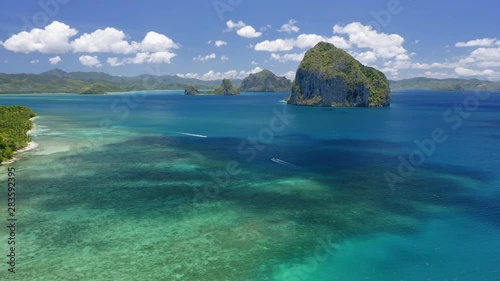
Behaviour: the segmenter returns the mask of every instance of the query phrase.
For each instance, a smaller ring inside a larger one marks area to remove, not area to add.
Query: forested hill
[[[185,88],[189,85],[193,85],[198,88],[209,89],[214,89],[221,84],[221,80],[209,81],[205,81],[197,79],[190,79],[169,75],[158,76],[152,75],[143,75],[131,77],[114,76],[100,72],[73,72],[69,73],[65,72],[60,69],[55,69],[50,71],[38,74],[0,74],[0,93],[71,93],[100,94],[108,92],[121,92],[137,90],[180,90]],[[238,86],[241,84],[241,80],[237,79],[231,81]]]
[[[418,78],[407,79],[395,81],[390,81],[391,89],[396,90],[441,90],[450,91],[473,90],[479,89],[482,90],[500,90],[500,82],[494,82],[475,79],[436,79],[420,77]]]

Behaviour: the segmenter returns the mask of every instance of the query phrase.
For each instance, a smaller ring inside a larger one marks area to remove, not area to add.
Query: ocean
[[[0,105],[26,105],[38,113],[33,139],[39,146],[35,149],[18,155],[21,160],[0,168],[0,219],[7,226],[7,169],[14,168],[16,181],[16,275],[8,272],[8,229],[4,226],[0,232],[0,280],[154,280],[351,281],[370,280],[393,281],[500,281],[500,92],[394,91],[391,106],[386,108],[327,108],[290,106],[283,103],[288,93],[243,93],[238,96],[186,96],[180,91],[152,91],[89,96],[68,94],[1,95]]]

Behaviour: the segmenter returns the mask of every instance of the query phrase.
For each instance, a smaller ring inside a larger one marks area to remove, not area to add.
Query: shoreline
[[[18,154],[30,151],[36,149],[39,145],[39,144],[33,141],[32,141],[27,144],[27,146],[18,150],[14,151],[14,157],[6,161],[0,163],[0,166],[11,164],[21,160],[21,158],[15,157],[17,153]],[[39,116],[35,116],[35,117],[29,119],[32,123],[33,127],[31,129],[27,131],[27,135],[32,135],[35,131],[36,133],[36,124],[32,122],[40,117]]]

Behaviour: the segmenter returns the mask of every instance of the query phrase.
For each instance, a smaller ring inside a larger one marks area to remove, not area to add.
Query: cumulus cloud
[[[152,52],[154,53],[159,52],[163,52],[168,51],[172,49],[177,49],[181,47],[173,41],[173,40],[166,36],[162,34],[153,31],[149,31],[140,44],[139,50],[145,52]]]
[[[170,64],[172,57],[173,59],[177,54],[168,51],[164,51],[162,52],[156,52],[152,53],[148,52],[141,52],[137,53],[134,57],[129,57],[122,59],[115,57],[111,57],[107,59],[107,63],[111,66],[115,67],[124,65],[129,64],[146,64],[144,63],[153,64]]]
[[[33,60],[29,63],[34,64],[38,64],[39,62],[39,60],[37,59],[35,60]]]
[[[293,33],[299,32],[300,28],[295,25],[297,22],[296,20],[292,19],[287,23],[282,25],[280,29],[276,31],[280,32]]]
[[[475,64],[476,66],[485,68],[490,67],[500,67],[500,48],[479,48],[471,52],[469,56],[459,61],[464,64]]]
[[[353,54],[355,58],[359,61],[364,64],[369,64],[375,62],[377,59],[377,57],[375,53],[371,51],[367,51],[365,52],[359,53],[355,53]]]
[[[283,76],[292,81],[295,79],[296,72],[294,71],[289,71],[285,73],[280,76]]]
[[[295,45],[295,40],[291,39],[277,39],[273,41],[266,40],[255,45],[254,48],[257,51],[266,51],[270,52],[285,51],[289,51],[293,49]]]
[[[72,42],[73,52],[78,53],[84,52],[87,53],[106,52],[123,54],[127,54],[131,53],[135,51],[136,47],[131,45],[126,39],[125,32],[109,27],[104,29],[99,29],[91,33],[86,33],[81,36]]]
[[[333,29],[336,34],[348,35],[349,43],[356,46],[358,48],[366,48],[371,49],[376,56],[386,59],[391,59],[401,55],[407,55],[407,50],[403,47],[404,39],[403,37],[397,34],[392,34],[380,33],[370,26],[362,24],[358,22],[353,22],[345,26],[339,25],[335,25]]]
[[[78,31],[70,26],[60,22],[54,21],[43,29],[36,28],[29,31],[24,31],[17,34],[13,35],[2,44],[5,49],[15,52],[28,53],[34,52],[47,53],[65,53],[71,50],[71,46],[69,42],[70,38],[76,35]]]
[[[153,31],[148,32],[141,42],[129,41],[125,32],[112,27],[108,27],[104,29],[98,29],[90,33],[86,33],[70,42],[70,38],[76,35],[78,31],[63,23],[54,21],[43,29],[36,28],[29,31],[25,31],[12,36],[4,42],[0,42],[4,48],[11,51],[29,53],[33,52],[50,53],[65,53],[69,51],[76,53],[102,53],[125,54],[135,54],[135,56],[123,59],[119,59],[115,57],[107,59],[109,65],[116,66],[127,64],[150,63],[171,63],[171,59],[177,55],[170,50],[180,48],[180,46],[167,36]],[[100,62],[96,56],[83,55],[79,57],[80,62],[84,65],[92,67],[98,67],[102,66]],[[58,64],[62,59],[58,56],[48,60],[52,64]]]
[[[97,56],[94,56],[84,55],[79,57],[79,60],[82,65],[90,67],[96,67],[98,68],[102,66],[102,65],[100,62],[100,61]]]
[[[179,47],[173,40],[162,34],[151,31],[147,33],[143,40],[139,43],[134,41],[130,42],[126,41],[126,35],[123,31],[109,27],[105,29],[99,29],[91,33],[86,33],[81,36],[72,42],[71,44],[75,53],[81,52],[92,53],[101,52],[105,53],[126,54],[134,53],[139,51],[146,52],[161,52],[179,48]]]
[[[461,67],[459,67],[455,69],[455,73],[460,76],[490,76],[494,74],[496,72],[492,70],[491,69],[481,70],[475,70],[467,68]]]
[[[232,79],[241,79],[245,78],[249,75],[252,74],[257,73],[263,70],[262,68],[258,67],[255,68],[247,71],[243,70],[239,71],[234,70],[230,70],[225,72],[219,72],[212,70],[207,72],[203,74],[195,73],[191,73],[181,74],[179,73],[176,75],[182,78],[192,78],[209,81],[211,80]]]
[[[49,60],[50,64],[55,65],[56,65],[63,60],[61,58],[60,56],[54,56],[56,57],[49,58]]]
[[[221,47],[227,45],[228,43],[224,41],[220,40],[216,40],[218,41],[215,41],[214,45],[217,47]]]
[[[214,59],[217,57],[215,53],[213,53],[205,56],[199,55],[198,57],[194,57],[193,60],[194,61],[206,61]]]
[[[259,64],[255,61],[252,61],[251,64],[253,65],[257,65]]]
[[[291,53],[282,55],[274,53],[272,54],[271,55],[271,59],[274,60],[284,63],[284,62],[293,61],[294,61],[298,62],[302,60],[305,54],[306,53]]]
[[[454,45],[457,47],[488,47],[493,45],[498,41],[494,38],[482,38],[484,39],[479,39],[473,40],[466,42],[458,42]]]
[[[234,22],[230,20],[226,22],[227,27],[228,27],[225,31],[227,32],[235,30],[238,35],[245,38],[256,38],[262,36],[262,32],[257,32],[253,26],[247,25],[242,21]]]
[[[289,51],[294,48],[298,48],[303,49],[310,48],[314,46],[320,42],[328,42],[333,44],[340,48],[346,49],[350,47],[350,44],[343,38],[338,36],[328,37],[323,36],[315,34],[300,34],[297,38],[293,39],[277,39],[272,41],[266,40],[255,45],[254,48],[257,51],[266,51],[270,52]]]
[[[223,55],[223,57],[222,55],[220,59],[223,61],[225,61],[229,60],[229,57]]]

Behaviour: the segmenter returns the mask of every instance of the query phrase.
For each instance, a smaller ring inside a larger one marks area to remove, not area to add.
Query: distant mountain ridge
[[[442,90],[447,91],[478,90],[500,90],[500,82],[493,82],[484,80],[474,79],[437,79],[421,77],[406,79],[394,81],[395,80],[389,81],[391,89],[396,90]]]
[[[189,85],[193,85],[198,88],[215,89],[221,84],[222,80],[207,81],[196,79],[186,78],[170,75],[154,76],[156,75],[142,75],[130,77],[114,76],[101,72],[66,72],[60,69],[54,69],[49,71],[38,74],[8,74],[0,73],[0,94],[13,93],[74,93],[97,94],[108,92],[121,92],[137,90],[181,90],[185,88]],[[239,86],[242,80],[238,79],[231,80],[235,85]]]

